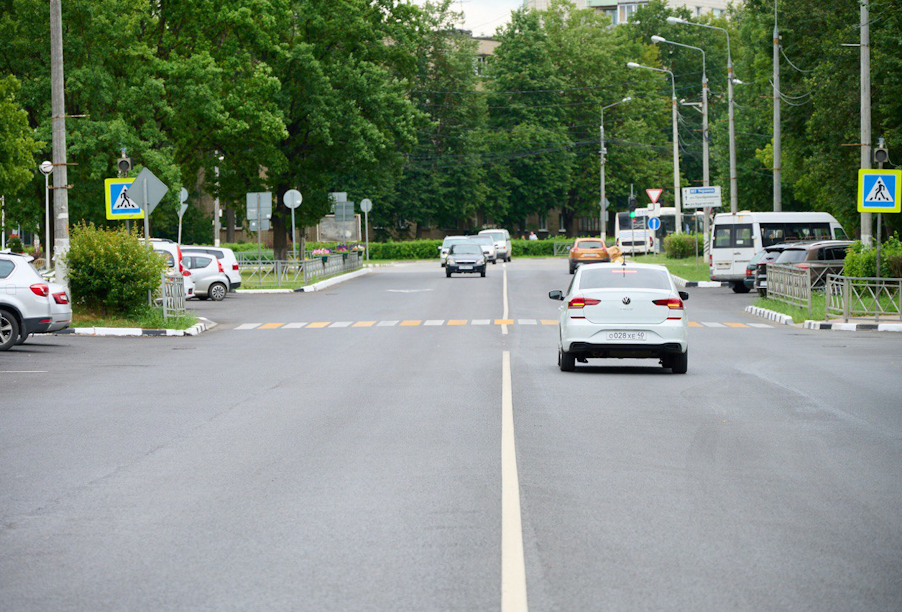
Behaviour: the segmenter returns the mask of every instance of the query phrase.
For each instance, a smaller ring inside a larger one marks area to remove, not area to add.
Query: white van
[[[479,232],[479,235],[486,235],[491,236],[495,243],[496,258],[504,261],[511,262],[512,246],[510,234],[506,229],[500,228],[498,229],[486,229]]]
[[[778,243],[809,240],[848,239],[847,235],[839,223],[831,214],[824,212],[756,212],[742,211],[738,213],[722,213],[715,216],[711,231],[712,239],[709,257],[710,278],[715,281],[728,281],[735,293],[746,293],[751,289],[744,284],[746,268],[753,255],[761,249]]]

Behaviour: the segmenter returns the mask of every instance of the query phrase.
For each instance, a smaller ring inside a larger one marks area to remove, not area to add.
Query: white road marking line
[[[490,319],[475,319],[471,321],[472,326],[473,325],[488,325],[492,322],[491,321]]]
[[[342,322],[337,322],[333,323],[328,327],[335,328],[341,328],[348,327],[354,322],[352,321],[344,321]]]
[[[747,325],[748,325],[755,328],[772,328],[773,326],[767,324],[759,323],[747,323]]]
[[[502,561],[501,612],[524,612],[528,610],[519,485],[517,468],[513,414],[510,352],[504,350],[502,364],[502,438],[501,442],[502,460]]]
[[[444,324],[444,320],[427,320],[424,322],[424,326],[440,326]]]
[[[241,324],[234,329],[239,330],[251,330],[256,328],[263,324],[260,323],[249,323],[245,324]]]
[[[537,320],[535,319],[518,319],[518,324],[523,325],[537,325]]]
[[[701,322],[705,327],[714,328],[725,328],[726,326],[720,323],[714,322]]]
[[[396,320],[394,321],[381,321],[376,325],[379,326],[384,326],[388,327],[395,326],[400,322]]]
[[[0,371],[0,374],[25,373],[48,373],[48,371]]]
[[[298,329],[302,328],[308,324],[307,322],[295,322],[293,323],[289,323],[284,326],[283,325],[283,329]]]
[[[508,280],[506,267],[506,263],[502,263],[503,273],[503,314],[502,319],[509,319],[509,314],[508,285]],[[502,331],[502,335],[508,335],[508,325],[506,324],[501,325]]]

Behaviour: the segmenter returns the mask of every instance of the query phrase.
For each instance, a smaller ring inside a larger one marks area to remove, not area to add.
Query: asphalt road
[[[232,295],[223,303],[197,303],[196,310],[220,324],[197,338],[41,337],[0,357],[0,610],[73,610],[94,609],[477,610],[516,609],[524,591],[531,610],[711,609],[896,610],[902,608],[902,395],[902,334],[813,331],[763,324],[742,311],[754,299],[722,289],[690,289],[690,373],[675,376],[650,361],[591,362],[566,375],[556,367],[556,308],[546,292],[567,287],[570,277],[562,260],[519,260],[490,268],[487,276],[445,278],[437,263],[390,267],[319,293],[265,296]]]

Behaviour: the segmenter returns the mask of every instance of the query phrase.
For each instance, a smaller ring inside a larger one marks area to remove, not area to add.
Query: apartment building
[[[629,20],[638,8],[647,4],[646,2],[632,0],[575,0],[576,8],[581,9],[592,8],[609,16],[613,24],[625,23]],[[711,12],[719,16],[727,10],[727,0],[668,0],[668,4],[673,7],[686,7],[696,16]],[[552,0],[526,0],[526,7],[544,11],[550,4]]]

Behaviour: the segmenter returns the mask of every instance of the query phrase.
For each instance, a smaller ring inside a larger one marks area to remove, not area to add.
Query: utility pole
[[[869,0],[861,0],[860,9],[860,119],[860,147],[861,151],[860,164],[861,169],[871,169],[871,91],[870,58],[869,9]],[[861,213],[861,241],[866,246],[872,246],[872,213]]]
[[[221,212],[219,194],[219,167],[218,162],[214,169],[216,184],[216,196],[214,199],[214,246],[219,248],[220,244],[221,222]],[[217,150],[216,156],[219,161],[221,161],[225,158]]]
[[[606,155],[604,121],[604,110],[631,101],[631,97],[626,97],[619,101],[601,108],[600,121],[600,226],[601,230],[600,235],[603,242],[606,238],[606,233],[607,229],[606,225],[607,213],[605,174]]]
[[[0,250],[6,250],[6,238],[5,231],[6,233],[5,220],[5,195],[0,195]]]
[[[773,88],[774,92],[773,105],[773,212],[782,212],[781,165],[781,124],[780,71],[779,57],[780,49],[780,39],[778,27],[777,0],[774,0],[774,16],[775,20],[773,34]]]
[[[64,88],[63,54],[61,0],[50,0],[51,69],[52,119],[52,149],[54,196],[54,241],[53,256],[56,261],[56,283],[67,284],[67,272],[64,261],[64,257],[69,247],[69,231],[66,138]]]

